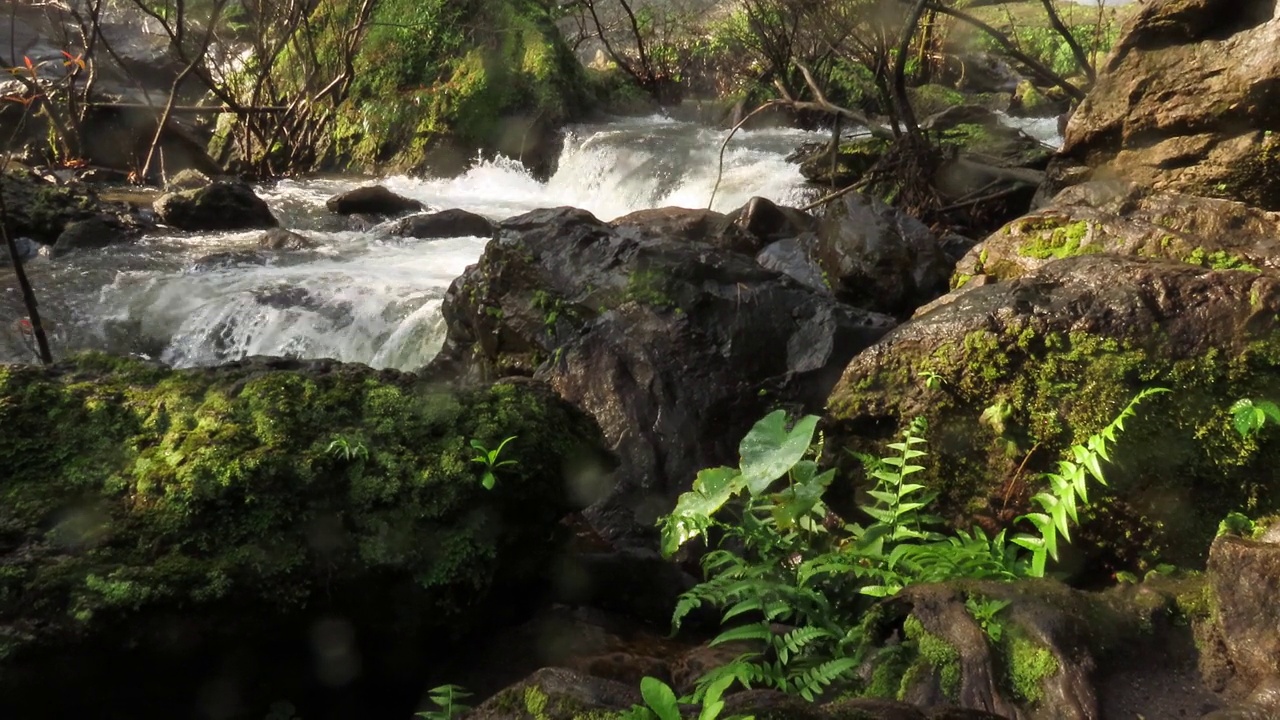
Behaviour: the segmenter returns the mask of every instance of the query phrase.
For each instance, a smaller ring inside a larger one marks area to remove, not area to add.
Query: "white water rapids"
[[[436,354],[445,336],[439,305],[449,284],[480,256],[486,241],[478,237],[429,241],[395,238],[377,228],[354,232],[324,208],[327,197],[371,181],[354,178],[289,180],[258,189],[284,226],[318,242],[316,251],[258,252],[255,242],[260,232],[152,235],[136,243],[29,263],[28,270],[50,325],[55,356],[88,347],[155,358],[176,366],[210,365],[256,355],[323,357],[400,369],[420,368]],[[459,207],[498,220],[538,208],[568,205],[584,208],[605,221],[639,209],[666,206],[705,207],[716,180],[717,158],[724,131],[662,118],[639,118],[570,128],[555,174],[545,183],[535,180],[516,163],[505,159],[478,162],[469,172],[452,179],[384,178],[377,181],[436,210]],[[740,130],[728,147],[714,209],[729,211],[756,195],[794,205],[804,198],[798,167],[783,160],[801,142],[826,139],[826,134],[789,129]],[[0,315],[12,316],[0,324],[0,362],[33,360],[12,322],[23,315],[16,290],[6,281],[0,289]]]

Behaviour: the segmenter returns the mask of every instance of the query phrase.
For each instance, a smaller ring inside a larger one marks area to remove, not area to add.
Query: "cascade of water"
[[[329,196],[363,183],[355,178],[289,180],[259,190],[286,227],[306,233],[320,244],[316,251],[262,253],[254,246],[255,232],[151,237],[137,244],[70,256],[35,271],[46,284],[45,304],[58,316],[61,351],[90,347],[148,355],[178,366],[217,364],[255,354],[304,357],[327,357],[401,369],[421,367],[438,351],[445,333],[439,306],[447,286],[483,252],[484,238],[425,241],[397,239],[377,229],[367,232],[339,231],[323,204]],[[705,207],[715,184],[722,131],[656,117],[624,120],[569,129],[556,173],[545,183],[535,180],[518,163],[504,158],[480,160],[462,176],[448,179],[393,177],[379,180],[397,193],[421,200],[431,209],[462,208],[499,220],[537,208],[574,205],[607,220],[640,209],[663,206]],[[801,200],[801,176],[783,158],[801,142],[823,137],[790,128],[738,133],[727,149],[715,209],[728,211],[756,194],[787,204]],[[0,343],[0,360],[28,360],[17,346],[7,353]]]

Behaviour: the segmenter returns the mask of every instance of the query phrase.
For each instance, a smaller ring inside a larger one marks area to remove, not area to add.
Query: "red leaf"
[[[29,56],[24,56],[25,67],[29,70],[34,70],[34,65],[32,61]]]

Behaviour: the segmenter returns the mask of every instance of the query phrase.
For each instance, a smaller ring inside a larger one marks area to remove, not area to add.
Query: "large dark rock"
[[[962,285],[974,276],[986,275],[998,280],[1018,277],[1057,259],[1086,254],[1102,253],[1173,260],[1218,269],[1280,267],[1280,213],[1262,211],[1237,202],[1153,190],[1123,181],[1092,181],[1068,188],[1056,196],[1051,204],[1005,225],[969,251],[956,267],[952,285]]]
[[[604,457],[596,424],[537,383],[519,380],[457,392],[424,386],[414,376],[327,361],[252,360],[208,369],[176,370],[98,354],[51,367],[0,366],[0,567],[0,715],[7,717],[263,717],[269,702],[289,697],[306,717],[409,716],[427,670],[449,664],[453,639],[528,611],[557,551],[557,520],[574,505],[565,479],[598,468]],[[483,489],[470,440],[493,446],[512,435],[493,490]],[[146,678],[147,703],[137,703],[137,679]]]
[[[267,250],[287,250],[291,251],[312,249],[318,245],[315,241],[299,233],[281,228],[273,228],[266,231],[257,238],[256,243],[258,247]]]
[[[1099,255],[1059,260],[1013,281],[964,289],[947,297],[949,301],[901,326],[852,361],[828,402],[827,451],[847,464],[843,447],[882,453],[881,443],[918,415],[927,418],[929,446],[921,481],[941,491],[942,514],[963,528],[977,521],[992,530],[1028,510],[1027,497],[1038,490],[1037,473],[1051,469],[1068,447],[1104,427],[1143,387],[1164,386],[1174,392],[1150,398],[1128,423],[1108,469],[1111,487],[1091,490],[1080,544],[1098,548],[1085,571],[1095,574],[1152,562],[1200,563],[1220,520],[1228,511],[1257,502],[1259,512],[1280,506],[1273,468],[1280,459],[1280,442],[1243,442],[1225,417],[1227,408],[1241,397],[1280,398],[1280,273],[1212,270],[1188,265]]]
[[[257,196],[248,184],[236,181],[218,181],[194,189],[168,193],[156,200],[153,207],[160,222],[181,230],[200,231],[233,230],[276,227],[278,223],[265,202]]]
[[[97,249],[128,240],[128,230],[117,218],[100,214],[86,219],[70,222],[58,238],[54,246],[54,254],[59,255],[73,250],[84,249]]]
[[[1276,8],[1272,0],[1165,0],[1144,4],[1127,22],[1087,98],[1072,115],[1065,135],[1064,162],[1089,166],[1097,177],[1120,177],[1154,188],[1244,201],[1265,209],[1280,210],[1280,137],[1272,133],[1280,127],[1280,23],[1275,22]]]
[[[391,216],[424,210],[422,202],[398,195],[380,185],[361,187],[335,195],[326,201],[326,206],[330,211],[341,215],[364,214],[375,216]]]
[[[459,237],[491,237],[495,228],[493,223],[485,217],[460,209],[450,209],[438,212],[411,216],[400,219],[393,224],[390,231],[392,235],[421,239],[437,239]]]
[[[954,264],[942,250],[932,232],[921,222],[871,196],[851,193],[827,205],[814,241],[813,257],[829,285],[839,298],[855,305],[894,315],[908,315],[917,307],[944,293]]]
[[[656,236],[631,227],[611,227],[582,210],[563,208],[534,212],[505,221],[481,258],[452,285],[442,306],[449,334],[432,370],[476,377],[531,375],[549,382],[561,395],[596,418],[622,460],[618,485],[609,501],[594,507],[593,522],[613,540],[637,529],[651,529],[656,515],[669,509],[675,494],[688,488],[698,470],[736,460],[736,441],[766,410],[781,405],[817,409],[846,361],[894,325],[892,318],[845,305],[757,265],[751,257],[688,239]]]

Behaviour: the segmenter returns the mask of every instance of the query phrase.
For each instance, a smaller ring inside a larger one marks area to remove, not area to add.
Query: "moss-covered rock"
[[[413,170],[457,171],[473,158],[477,149],[499,152],[545,170],[557,152],[548,145],[550,132],[583,112],[592,101],[583,71],[555,26],[548,4],[535,0],[386,0],[376,4],[368,33],[357,56],[349,98],[340,109],[332,152],[355,166]],[[349,0],[326,0],[317,11],[320,23],[351,11]],[[335,33],[345,32],[345,25],[334,23]]]
[[[73,222],[95,217],[99,210],[99,204],[95,195],[86,188],[59,186],[41,179],[25,168],[13,167],[0,176],[0,190],[3,194],[8,212],[5,218],[6,229],[13,237],[28,237],[42,244],[52,245],[67,226]]]
[[[961,581],[911,587],[872,609],[876,622],[867,625],[864,640],[870,653],[866,670],[877,683],[867,689],[892,695],[918,705],[933,706],[945,701],[967,708],[982,708],[1008,718],[1086,718],[1110,715],[1097,686],[1124,664],[1141,661],[1154,665],[1167,659],[1170,652],[1191,645],[1191,632],[1177,602],[1180,593],[1194,592],[1205,585],[1201,577],[1115,587],[1104,592],[1083,592],[1051,580],[1027,580],[1014,583]],[[1000,609],[980,622],[972,608],[988,602],[1000,603]]]
[[[1052,204],[1009,223],[977,245],[958,263],[951,285],[956,288],[974,276],[987,275],[1000,280],[1018,277],[1051,261],[1084,254],[1105,253],[1172,260],[1220,270],[1232,269],[1255,270],[1280,266],[1280,213],[1263,211],[1235,202],[1152,190],[1123,182],[1094,181],[1068,188],[1055,197]]]
[[[258,698],[264,677],[274,678],[270,691],[300,703],[309,684],[343,687],[390,665],[402,673],[447,659],[449,640],[520,607],[512,592],[537,585],[556,546],[556,522],[572,506],[566,482],[577,462],[600,457],[596,425],[536,384],[521,381],[461,392],[422,388],[415,377],[329,362],[255,361],[204,370],[175,370],[91,353],[51,368],[0,366],[0,674],[0,705],[30,709],[24,701],[75,706],[77,692],[61,699],[40,696],[55,687],[85,687],[83,698],[111,708],[112,677],[171,670],[154,702],[190,702],[200,686],[220,677],[247,702]],[[310,651],[318,623],[337,621],[366,654],[353,673],[334,680]],[[499,470],[493,491],[481,487],[471,439],[492,447],[515,435],[502,456],[517,463]],[[210,669],[240,655],[258,660]]]
[[[1051,469],[1067,449],[1102,428],[1144,387],[1163,386],[1174,392],[1149,400],[1128,424],[1109,468],[1110,489],[1092,489],[1076,544],[1092,549],[1091,574],[1145,564],[1158,555],[1163,561],[1193,563],[1202,559],[1220,519],[1233,510],[1270,511],[1280,502],[1271,470],[1280,460],[1280,444],[1239,436],[1230,423],[1228,407],[1240,397],[1280,398],[1280,275],[1271,272],[1215,271],[1193,266],[1089,254],[1054,262],[1018,280],[959,291],[938,307],[899,327],[853,360],[829,398],[827,448],[843,462],[845,447],[880,453],[882,442],[917,415],[929,420],[929,454],[922,480],[940,491],[942,514],[963,528],[978,520],[988,529],[1004,526],[1029,508],[1028,498],[1043,487],[1036,473]]]

